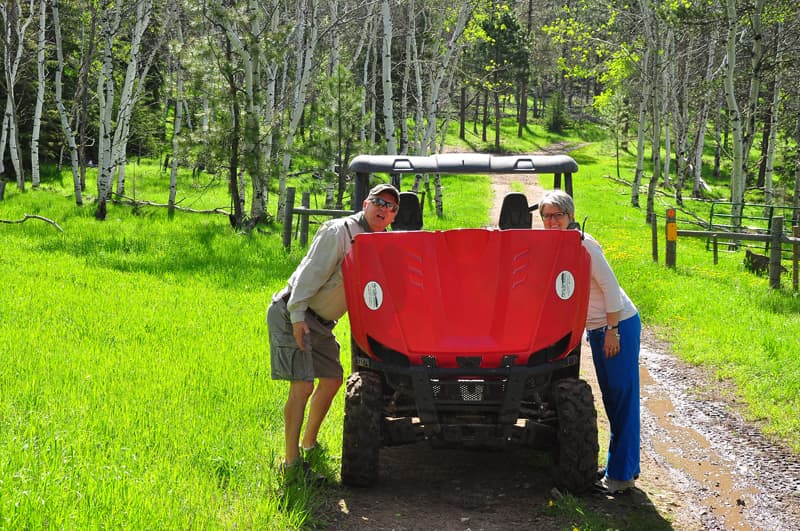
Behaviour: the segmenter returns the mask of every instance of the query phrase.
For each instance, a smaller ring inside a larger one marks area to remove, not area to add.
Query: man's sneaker
[[[325,476],[317,473],[313,470],[310,465],[301,458],[299,458],[290,464],[284,463],[281,464],[281,473],[286,484],[293,484],[302,483],[310,486],[321,487],[328,485],[329,481]]]
[[[606,494],[615,495],[625,494],[633,488],[635,487],[635,479],[625,480],[627,481],[616,480],[605,476],[596,483],[597,487]]]
[[[319,468],[325,464],[325,460],[327,456],[327,453],[324,447],[317,441],[311,448],[307,448],[300,447],[300,455],[302,456],[304,461],[314,468]]]

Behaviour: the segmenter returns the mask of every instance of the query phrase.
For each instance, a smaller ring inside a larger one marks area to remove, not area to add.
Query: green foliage
[[[361,117],[361,105],[364,88],[355,83],[352,73],[340,65],[335,74],[319,80],[320,93],[314,100],[307,136],[308,140],[304,144],[306,157],[315,160],[314,166],[332,171],[334,164],[342,163],[345,167],[353,155],[361,152],[365,149],[359,140],[359,134],[362,127],[366,126],[370,119],[369,114]],[[336,178],[335,174],[330,176]]]
[[[561,92],[555,92],[548,98],[546,121],[546,126],[548,131],[554,133],[563,133],[568,125],[568,118],[563,95]]]

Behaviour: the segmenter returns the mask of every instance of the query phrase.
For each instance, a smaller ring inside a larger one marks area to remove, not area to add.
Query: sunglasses
[[[387,201],[382,198],[378,197],[373,197],[368,200],[375,205],[380,208],[388,208],[392,212],[398,212],[399,206],[393,202]]]

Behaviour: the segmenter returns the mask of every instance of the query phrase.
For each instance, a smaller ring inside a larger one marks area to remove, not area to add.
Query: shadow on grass
[[[42,253],[62,253],[84,261],[93,267],[125,273],[137,273],[162,277],[169,276],[178,278],[205,277],[208,283],[223,288],[239,285],[244,281],[251,284],[267,282],[275,276],[288,277],[299,259],[294,253],[286,253],[275,239],[232,234],[221,229],[218,224],[173,225],[161,229],[148,227],[149,220],[135,226],[106,223],[102,228],[89,231],[72,230],[63,238],[47,238],[39,241],[37,247]]]

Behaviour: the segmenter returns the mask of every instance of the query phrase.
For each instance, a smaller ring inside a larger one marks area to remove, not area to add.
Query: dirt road
[[[757,427],[742,420],[738,405],[724,386],[705,372],[681,362],[645,323],[640,364],[642,407],[642,474],[633,493],[615,498],[595,493],[583,495],[579,502],[621,529],[753,529],[776,530],[800,529],[800,457],[761,435]],[[520,449],[502,452],[435,450],[424,444],[382,449],[378,485],[369,489],[340,489],[332,493],[330,530],[452,530],[565,529],[586,524],[580,514],[564,514],[553,509],[550,502],[559,496],[548,473],[548,460],[535,453]],[[502,198],[514,182],[522,183],[530,202],[538,198],[542,190],[535,177],[497,176],[494,185],[496,204],[490,218],[496,222]],[[583,346],[582,375],[592,385],[599,417],[601,449],[607,444],[608,430],[588,348]]]

